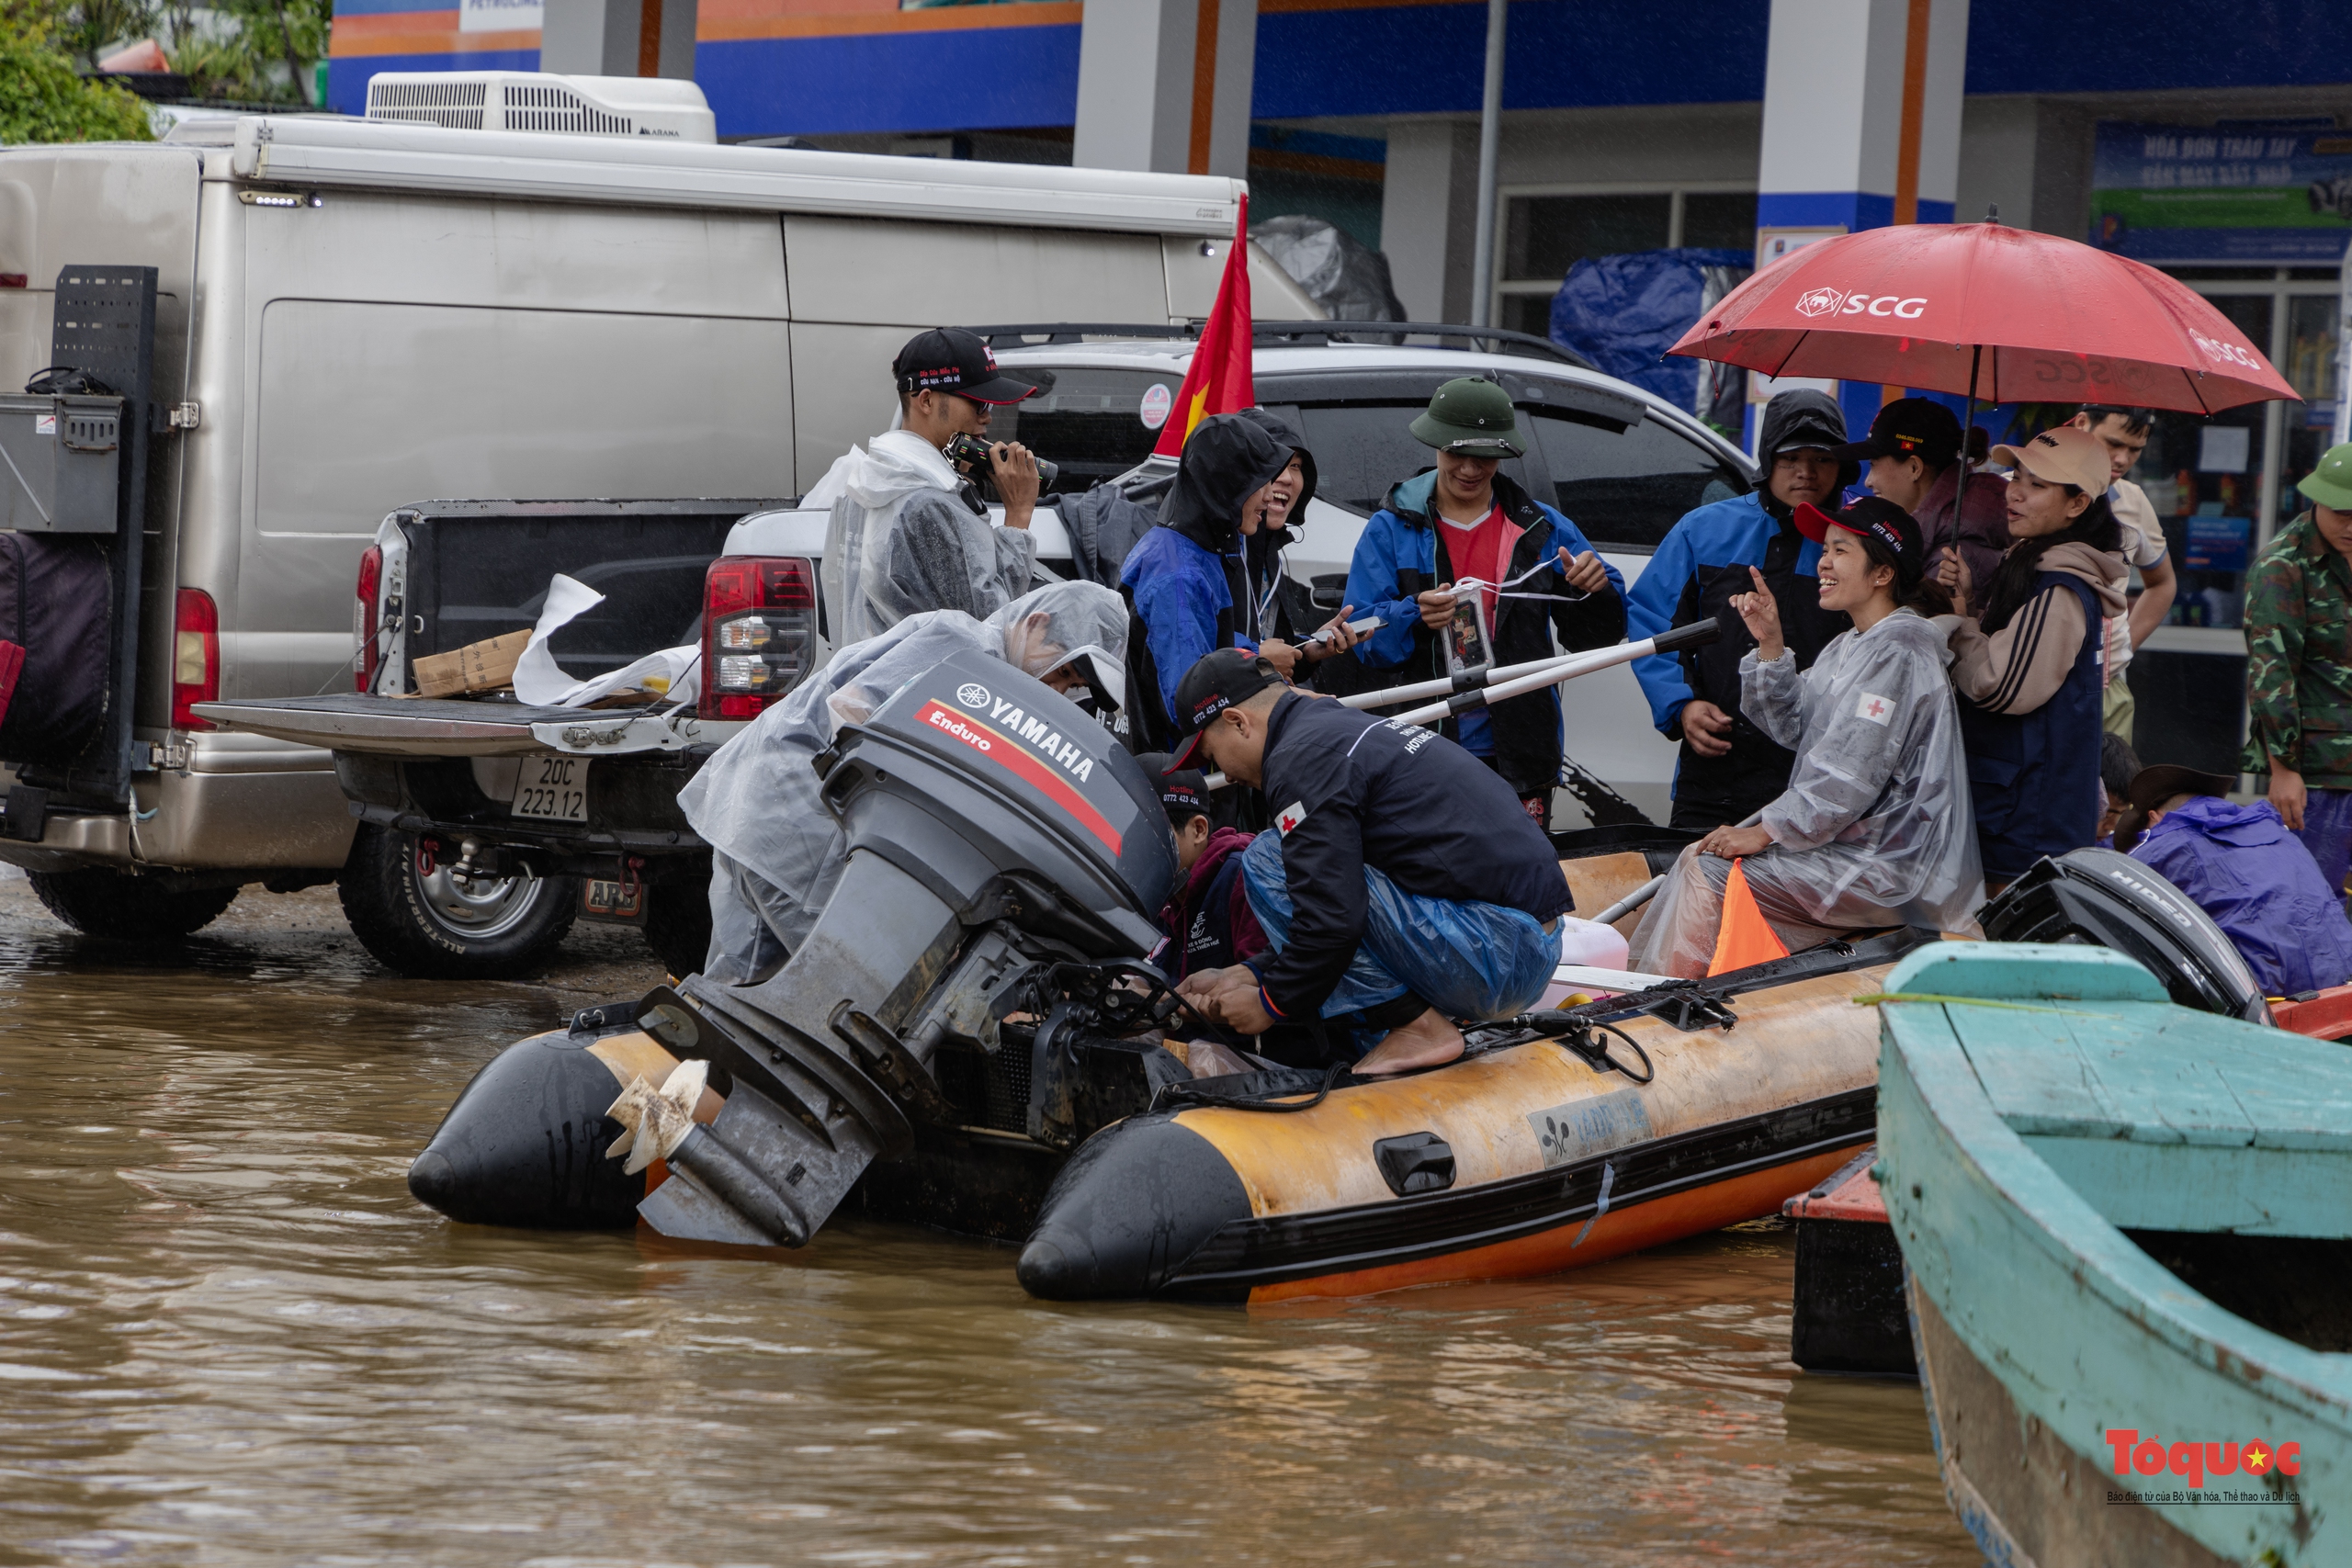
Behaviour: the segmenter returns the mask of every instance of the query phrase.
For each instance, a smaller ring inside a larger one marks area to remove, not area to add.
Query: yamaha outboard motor
[[[670,1174],[638,1211],[663,1234],[703,1241],[799,1246],[823,1224],[870,1162],[910,1147],[920,1125],[956,1121],[932,1070],[935,1053],[950,1043],[995,1054],[1009,1012],[1051,1010],[1046,976],[1064,964],[1093,976],[1148,953],[1160,936],[1153,918],[1177,871],[1173,835],[1144,771],[1107,730],[1050,688],[1002,662],[964,654],[927,671],[819,760],[825,802],[845,829],[848,855],[839,885],[809,937],[771,979],[739,987],[692,977],[679,987],[694,1007],[650,1007],[644,1024],[677,1055],[708,1061],[725,1109],[663,1153]]]
[[[2175,1004],[2265,1025],[2273,1022],[2262,990],[2232,942],[2205,912],[2154,870],[2116,851],[2088,848],[2041,860],[1983,908],[1979,920],[1989,940],[2023,942],[2075,942],[2108,947],[2133,958],[2159,979]]]

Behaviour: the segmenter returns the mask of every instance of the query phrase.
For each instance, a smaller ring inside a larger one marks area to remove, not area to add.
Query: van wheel
[[[713,929],[707,887],[684,879],[664,879],[651,886],[644,932],[648,944],[671,976],[680,978],[701,972],[707,955]]]
[[[226,910],[240,891],[235,886],[174,892],[143,876],[101,868],[88,868],[62,873],[29,872],[27,876],[42,905],[62,922],[88,936],[124,942],[164,942],[181,940],[208,925]]]
[[[341,904],[354,933],[369,953],[390,969],[419,978],[500,979],[524,973],[542,961],[568,933],[577,913],[579,892],[575,878],[539,878],[526,872],[501,878],[458,883],[447,863],[424,852],[417,835],[362,823],[338,885]]]

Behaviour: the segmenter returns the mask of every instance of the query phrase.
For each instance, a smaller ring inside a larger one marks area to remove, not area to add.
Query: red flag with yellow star
[[[1254,406],[1252,315],[1248,264],[1247,194],[1240,198],[1236,231],[1217,292],[1181,389],[1155,446],[1155,456],[1178,457],[1192,430],[1207,416],[1238,412]]]

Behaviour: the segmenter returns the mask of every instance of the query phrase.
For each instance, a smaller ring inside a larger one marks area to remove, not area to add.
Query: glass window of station
[[[1499,326],[1548,336],[1552,299],[1576,262],[1589,257],[1682,246],[1752,251],[1755,245],[1757,197],[1753,189],[1687,187],[1646,190],[1505,190],[1502,195],[1494,322]]]
[[[2159,412],[2146,450],[2133,474],[2163,521],[2174,559],[2186,573],[2168,621],[2177,626],[2235,628],[2242,625],[2244,575],[2252,556],[2305,507],[2295,484],[2312,470],[2331,442],[2336,394],[2336,321],[2339,308],[2335,268],[2169,268],[2200,293],[2281,371],[2302,400],[2246,405],[2209,417],[2185,412]]]

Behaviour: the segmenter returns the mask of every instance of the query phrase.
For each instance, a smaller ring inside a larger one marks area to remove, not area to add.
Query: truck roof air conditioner
[[[455,129],[651,137],[705,143],[716,142],[715,118],[699,86],[690,81],[491,71],[439,73],[380,73],[369,81],[365,118],[371,120],[431,124]]]

